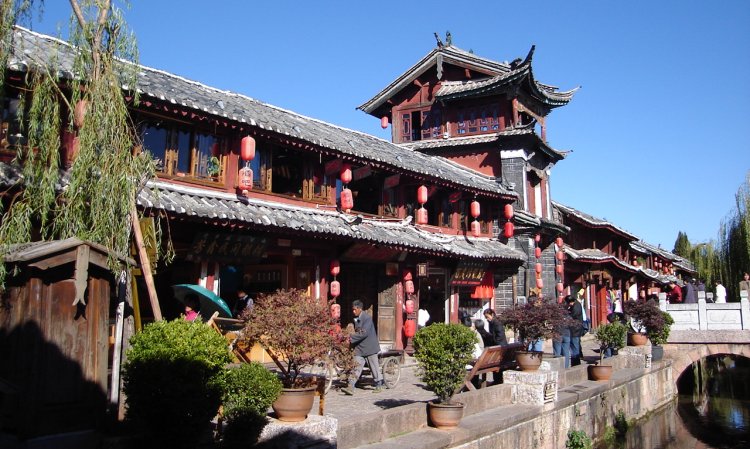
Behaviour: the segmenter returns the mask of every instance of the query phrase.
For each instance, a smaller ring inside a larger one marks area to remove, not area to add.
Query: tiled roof
[[[384,245],[404,250],[454,257],[488,260],[503,260],[521,262],[526,258],[523,254],[494,239],[435,234],[421,229],[411,224],[409,220],[384,220],[361,217],[332,210],[316,209],[240,197],[224,192],[211,191],[153,180],[139,195],[138,204],[142,207],[162,210],[172,215],[194,220],[238,224],[270,230],[303,233],[322,238],[351,240]]]
[[[576,261],[592,263],[612,263],[625,270],[635,273],[640,272],[646,277],[665,285],[671,282],[678,282],[678,278],[673,275],[662,274],[655,270],[648,269],[641,266],[635,266],[621,260],[614,256],[594,248],[579,249],[575,249],[565,246],[564,251],[572,260]]]
[[[627,238],[633,240],[638,240],[638,237],[631,233],[605,220],[601,219],[595,217],[573,208],[562,204],[553,200],[552,205],[559,210],[560,213],[570,215],[577,218],[592,227],[597,228],[609,228]]]
[[[470,96],[484,96],[500,91],[515,82],[525,79],[532,95],[540,101],[552,107],[562,106],[571,101],[576,89],[559,93],[555,87],[539,83],[534,79],[531,65],[534,48],[533,46],[526,59],[519,65],[508,72],[488,78],[476,80],[454,81],[444,82],[436,93],[436,99],[445,101]]]
[[[648,254],[654,254],[664,259],[671,261],[675,267],[694,274],[697,272],[692,262],[671,252],[655,246],[641,240],[634,242],[630,242],[630,247],[638,252]]]
[[[508,190],[491,178],[449,162],[443,158],[406,150],[385,140],[360,132],[344,128],[264,103],[240,94],[221,90],[162,71],[141,66],[138,78],[138,88],[144,102],[151,98],[192,109],[308,142],[325,149],[400,172],[410,173],[418,178],[427,177],[440,184],[459,186],[470,189],[500,195],[514,197],[518,195]],[[56,70],[68,78],[72,77],[72,48],[63,41],[18,27],[15,33],[13,51],[8,64],[12,70],[25,71],[31,66],[57,61]]]

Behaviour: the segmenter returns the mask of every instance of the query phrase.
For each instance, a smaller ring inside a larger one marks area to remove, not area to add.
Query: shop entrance
[[[421,278],[419,285],[419,307],[427,310],[430,316],[430,320],[426,324],[437,323],[449,323],[449,314],[448,316],[450,294],[448,287],[448,275],[445,269],[430,267],[427,278]]]

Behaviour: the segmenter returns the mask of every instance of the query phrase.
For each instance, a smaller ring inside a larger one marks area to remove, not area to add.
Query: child
[[[200,303],[197,295],[190,293],[192,294],[188,294],[184,297],[184,301],[185,319],[188,321],[194,321],[199,315],[200,307]]]

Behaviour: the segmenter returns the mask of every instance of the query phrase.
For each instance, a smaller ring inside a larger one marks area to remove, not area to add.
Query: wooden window
[[[385,216],[396,217],[398,216],[398,206],[396,198],[396,188],[384,188],[382,192],[382,203],[380,214]]]
[[[434,108],[436,109],[422,111],[421,139],[434,139],[442,136],[442,114],[440,109]]]
[[[412,140],[411,129],[412,128],[411,123],[411,115],[408,113],[404,113],[402,116],[401,127],[402,131],[401,136],[401,142],[408,142]]]

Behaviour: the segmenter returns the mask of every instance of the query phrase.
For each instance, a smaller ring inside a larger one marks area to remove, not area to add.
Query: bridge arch
[[[715,343],[701,344],[691,343],[687,344],[683,343],[681,344],[668,344],[664,346],[665,352],[664,356],[672,359],[672,377],[675,383],[677,383],[681,375],[695,362],[707,357],[723,355],[736,355],[745,357],[750,359],[750,343]]]

